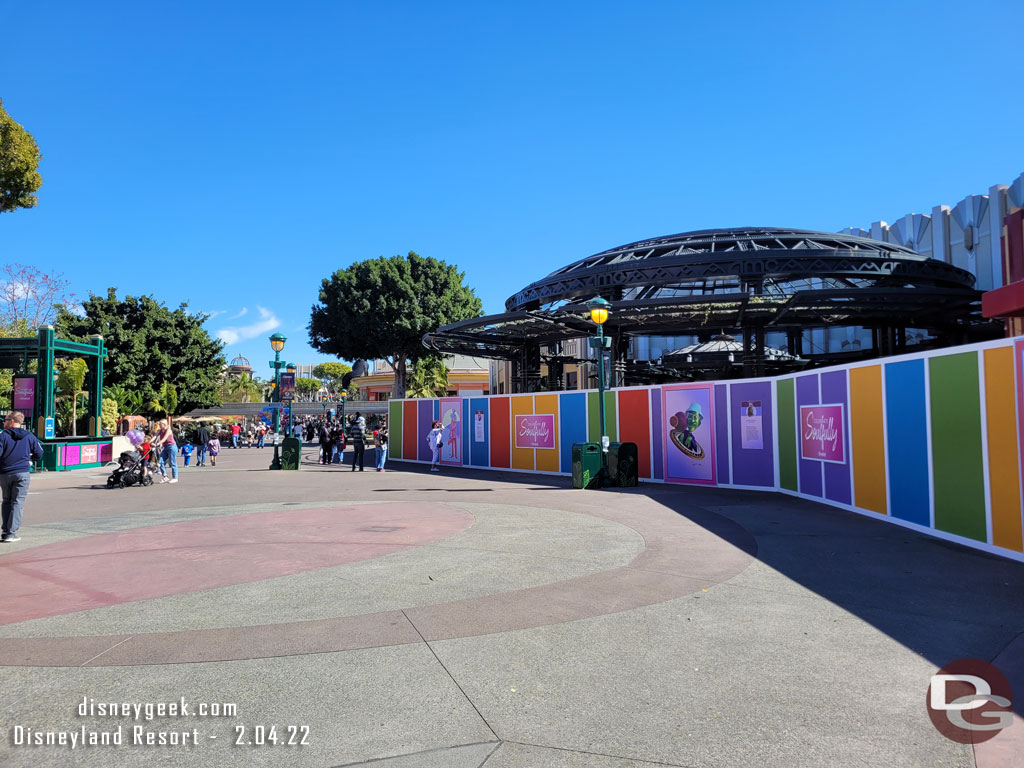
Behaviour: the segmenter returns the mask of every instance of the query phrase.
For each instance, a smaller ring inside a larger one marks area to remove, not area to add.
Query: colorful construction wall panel
[[[641,480],[778,491],[826,503],[1023,561],[1021,468],[1024,462],[1024,337],[890,358],[774,378],[616,389],[605,393],[606,432],[610,440],[637,444]],[[425,438],[436,418],[446,429],[441,461],[448,465],[570,475],[573,443],[600,440],[600,405],[597,391],[565,392],[396,401],[390,402],[391,458],[425,463],[432,456]]]

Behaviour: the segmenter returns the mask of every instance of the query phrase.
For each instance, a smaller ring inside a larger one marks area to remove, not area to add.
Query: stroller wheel
[[[151,486],[153,483],[152,477],[147,475],[143,478],[142,485],[147,486]]]

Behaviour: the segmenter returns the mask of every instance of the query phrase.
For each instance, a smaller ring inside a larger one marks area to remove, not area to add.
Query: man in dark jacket
[[[359,417],[358,412],[350,428],[350,435],[354,451],[352,463],[352,471],[355,471],[357,462],[359,467],[359,471],[364,471],[365,435],[364,427],[365,421]]]
[[[320,463],[327,465],[331,464],[332,459],[333,447],[331,432],[327,423],[320,425],[318,437],[321,451]]]
[[[2,542],[15,542],[21,540],[17,534],[22,518],[22,507],[29,487],[31,462],[41,460],[43,456],[42,446],[33,434],[22,428],[25,414],[15,410],[5,417],[3,430],[0,434],[0,488],[2,495]]]
[[[210,433],[204,422],[200,422],[196,434],[195,442],[197,457],[197,466],[201,467],[205,466],[208,442],[210,442]]]

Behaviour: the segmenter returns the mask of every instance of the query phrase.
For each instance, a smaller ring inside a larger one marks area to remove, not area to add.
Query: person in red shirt
[[[239,446],[239,438],[241,431],[241,427],[238,423],[231,425],[231,433],[232,447],[237,449]]]

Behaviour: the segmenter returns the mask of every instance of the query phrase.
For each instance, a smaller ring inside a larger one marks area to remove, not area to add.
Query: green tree
[[[42,178],[38,171],[41,154],[33,136],[28,132],[7,113],[0,99],[0,213],[13,211],[19,208],[30,208],[37,205],[38,199],[34,194],[42,186]]]
[[[295,384],[297,393],[308,398],[319,390],[321,386],[321,382],[316,378],[297,377]]]
[[[441,355],[429,355],[422,358],[415,363],[409,378],[406,394],[412,398],[423,398],[442,397],[446,395],[448,390],[448,369]]]
[[[109,354],[104,367],[105,385],[122,386],[129,391],[138,393],[141,403],[147,405],[155,400],[165,404],[159,396],[165,385],[176,389],[177,401],[169,415],[179,415],[192,409],[220,405],[220,381],[225,362],[222,352],[223,344],[212,338],[203,327],[206,315],[188,313],[186,303],[173,310],[150,296],[117,298],[115,288],[110,288],[106,297],[93,295],[83,304],[84,316],[79,316],[62,307],[58,307],[57,330],[60,335],[83,341],[91,334],[102,334]]]
[[[342,380],[344,375],[351,372],[351,367],[346,364],[338,362],[327,362],[319,364],[313,368],[312,373],[313,377],[322,381],[329,391],[333,394],[341,391],[342,387]]]
[[[349,359],[385,358],[395,372],[393,397],[405,397],[407,366],[429,354],[422,342],[423,335],[444,325],[481,315],[482,304],[471,289],[463,284],[464,275],[455,266],[410,252],[407,257],[395,256],[357,262],[322,281],[318,304],[313,305],[309,329],[311,345],[321,352]]]
[[[70,400],[70,428],[72,436],[77,436],[77,408],[79,396],[86,394],[84,390],[85,379],[88,373],[88,365],[85,360],[79,358],[68,361],[62,366],[58,375],[57,386],[60,398],[66,401]]]

